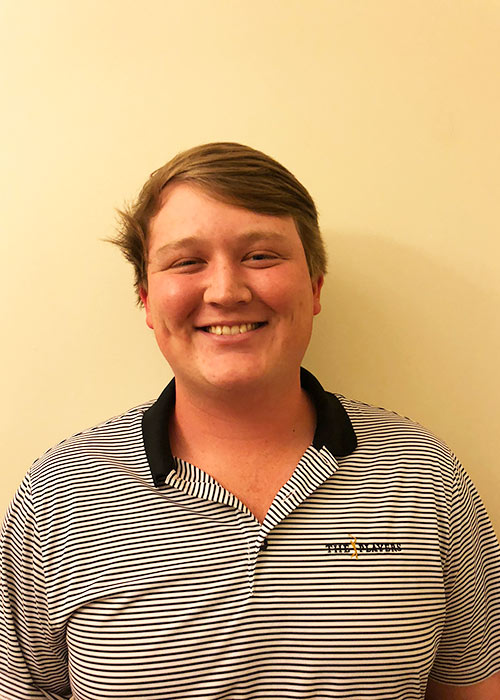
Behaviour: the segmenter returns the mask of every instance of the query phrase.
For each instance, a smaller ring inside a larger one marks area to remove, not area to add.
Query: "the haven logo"
[[[356,536],[349,535],[350,542],[331,543],[325,544],[327,550],[327,554],[334,555],[345,555],[350,554],[350,558],[358,559],[364,554],[389,554],[400,553],[402,550],[402,546],[400,543],[376,542],[359,542]]]

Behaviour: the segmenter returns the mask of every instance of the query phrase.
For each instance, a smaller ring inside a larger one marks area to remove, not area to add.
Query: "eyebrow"
[[[249,244],[263,240],[285,241],[289,238],[287,235],[274,231],[267,231],[250,231],[238,236],[238,240],[243,242]],[[194,235],[192,236],[187,236],[165,244],[158,249],[154,254],[156,256],[162,255],[166,253],[173,252],[198,243],[202,242],[204,238]]]

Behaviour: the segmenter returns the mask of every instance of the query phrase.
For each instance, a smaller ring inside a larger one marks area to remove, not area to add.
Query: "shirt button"
[[[268,541],[266,537],[260,547],[260,551],[267,550],[268,546]]]

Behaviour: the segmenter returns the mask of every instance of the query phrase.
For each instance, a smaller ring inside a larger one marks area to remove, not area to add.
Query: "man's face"
[[[148,265],[148,290],[141,293],[148,325],[154,330],[159,347],[173,370],[178,384],[191,391],[207,392],[254,388],[281,388],[297,380],[299,368],[310,338],[313,315],[319,313],[322,278],[311,281],[302,244],[292,218],[263,215],[215,200],[198,187],[187,183],[173,183],[164,190],[162,207],[151,223]]]

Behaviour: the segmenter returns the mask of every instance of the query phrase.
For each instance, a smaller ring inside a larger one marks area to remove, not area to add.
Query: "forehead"
[[[179,182],[168,184],[162,194],[160,208],[151,221],[149,228],[149,244],[151,248],[188,236],[196,236],[202,238],[211,238],[215,236],[229,236],[234,237],[239,234],[258,233],[275,233],[283,235],[301,245],[294,219],[290,216],[274,216],[255,212],[248,209],[221,201],[196,184]]]

